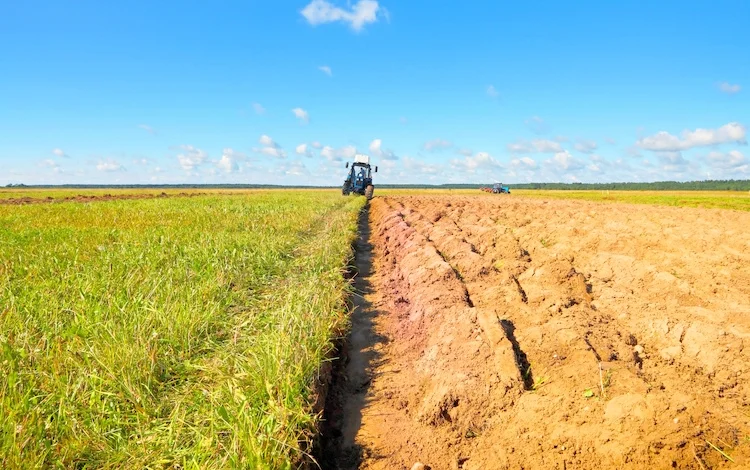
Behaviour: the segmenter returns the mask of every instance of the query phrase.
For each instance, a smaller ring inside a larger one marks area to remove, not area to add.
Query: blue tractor
[[[345,168],[350,168],[349,173],[342,187],[342,194],[346,196],[352,193],[365,196],[368,200],[373,197],[374,187],[372,181],[372,169],[369,160],[369,156],[363,155],[355,155],[355,161],[350,165],[348,161]],[[374,166],[374,172],[377,172],[377,166]]]
[[[503,193],[508,194],[510,194],[510,188],[507,186],[503,186],[502,183],[494,183],[493,187],[492,188],[492,193],[499,194]]]

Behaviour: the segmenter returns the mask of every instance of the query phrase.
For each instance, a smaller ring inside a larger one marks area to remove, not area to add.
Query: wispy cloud
[[[578,140],[574,145],[575,150],[580,152],[589,154],[594,152],[598,147],[597,143],[592,140]]]
[[[387,11],[379,5],[378,1],[374,0],[361,0],[351,6],[351,9],[344,9],[336,6],[325,0],[313,0],[300,12],[310,25],[315,26],[328,23],[339,22],[348,24],[354,31],[359,32],[366,24],[373,23],[378,21],[379,14],[389,17]]]
[[[309,115],[307,111],[303,109],[298,107],[293,109],[292,112],[296,117],[306,124],[309,123]]]
[[[299,145],[295,148],[295,153],[302,156],[309,158],[312,158],[314,155],[312,150],[308,144],[304,143]]]
[[[198,166],[205,162],[208,156],[206,152],[199,148],[197,148],[192,145],[182,145],[178,147],[182,152],[177,155],[178,162],[184,171],[191,171]]]
[[[537,116],[533,116],[525,121],[526,126],[535,134],[544,134],[550,131],[550,127],[541,117]]]
[[[157,131],[152,127],[145,124],[141,124],[137,127],[143,130],[152,135],[156,135],[157,133]]]
[[[231,148],[224,148],[223,150],[221,159],[216,163],[216,167],[220,170],[227,174],[234,173],[241,171],[238,163],[240,160],[244,160],[246,156],[240,152],[238,152]]]
[[[259,143],[263,146],[261,148],[257,148],[253,149],[255,152],[281,159],[286,158],[287,154],[286,153],[279,144],[274,141],[270,136],[266,135],[262,135],[259,139]]]
[[[432,151],[437,150],[449,148],[452,146],[452,142],[442,139],[438,138],[427,142],[424,145],[424,149],[428,151]]]
[[[253,108],[256,114],[261,115],[265,114],[266,110],[261,104],[256,102],[257,103],[253,103]]]
[[[550,159],[545,162],[554,166],[561,171],[577,171],[582,169],[585,167],[585,163],[575,158],[566,150],[557,153]]]
[[[97,164],[95,168],[99,171],[105,172],[124,171],[125,169],[120,163],[115,160],[110,158],[100,160]]]
[[[530,141],[520,140],[514,143],[508,144],[507,147],[508,151],[514,154],[523,153],[532,153],[536,152],[541,153],[557,153],[563,151],[562,147],[559,142],[545,139],[535,139],[537,140]]]
[[[727,82],[722,82],[718,84],[718,86],[719,90],[725,93],[730,94],[735,94],[741,91],[741,86],[738,84],[731,84]]]
[[[369,150],[371,154],[375,156],[384,160],[398,160],[399,157],[392,151],[387,149],[382,148],[382,139],[374,139],[369,146]]]
[[[323,157],[329,161],[341,161],[344,159],[348,160],[353,158],[357,153],[357,148],[352,145],[351,145],[336,149],[330,146],[324,146],[320,152],[320,156]]]
[[[332,77],[332,71],[330,67],[328,66],[319,66],[318,69],[330,77]]]
[[[68,156],[63,150],[59,148],[56,148],[52,150],[52,153],[56,156],[62,158],[69,158],[69,154]]]
[[[489,96],[492,98],[496,98],[500,95],[494,86],[495,85],[489,85],[487,88],[486,92],[488,96]]]
[[[462,159],[453,159],[449,162],[453,168],[459,169],[470,173],[474,173],[478,170],[501,169],[505,167],[487,152],[479,152],[475,155],[471,156],[467,156]]]
[[[640,139],[635,143],[641,148],[654,151],[676,151],[685,150],[696,147],[708,146],[725,143],[734,142],[746,144],[746,128],[742,125],[736,122],[731,122],[717,129],[705,129],[699,128],[693,131],[689,130],[684,130],[680,137],[676,136],[664,131],[659,132],[654,135]]]

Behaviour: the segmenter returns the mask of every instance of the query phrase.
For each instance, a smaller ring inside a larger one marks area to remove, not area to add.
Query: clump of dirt
[[[366,387],[358,390],[357,401],[343,393],[341,421],[349,436],[339,442],[339,452],[358,455],[356,460],[332,460],[337,468],[410,468],[417,461],[434,468],[719,468],[732,466],[722,452],[741,465],[750,465],[750,354],[743,344],[750,336],[750,237],[743,228],[750,225],[750,214],[727,211],[502,198],[444,197],[375,198],[371,203],[370,222],[373,272],[366,277],[371,289],[365,294],[370,333],[359,338],[358,347],[374,354],[357,369]]]

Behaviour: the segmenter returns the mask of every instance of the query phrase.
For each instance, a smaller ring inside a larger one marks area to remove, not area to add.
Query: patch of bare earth
[[[349,341],[350,358],[337,387],[337,429],[326,465],[332,468],[409,469],[418,461],[434,469],[544,468],[559,469],[662,468],[742,468],[750,464],[750,348],[745,349],[750,334],[750,214],[742,212],[524,199],[515,197],[414,197],[375,198],[370,206],[368,237],[373,251],[364,281],[368,287],[354,316],[355,333]]]

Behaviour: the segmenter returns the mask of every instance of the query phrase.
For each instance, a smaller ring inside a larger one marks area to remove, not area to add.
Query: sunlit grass
[[[345,300],[347,285],[342,273],[356,229],[356,216],[365,199],[341,197],[336,191],[267,191],[254,194],[16,206],[0,206],[0,468],[290,468],[305,452],[314,424],[310,402],[315,373],[332,348],[331,338],[346,328]]]

